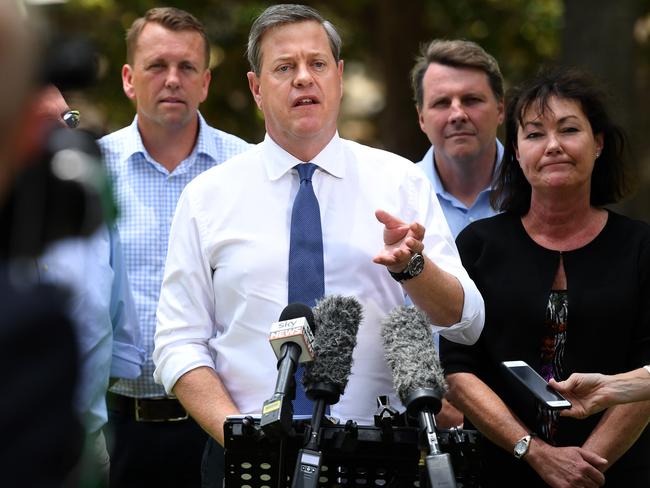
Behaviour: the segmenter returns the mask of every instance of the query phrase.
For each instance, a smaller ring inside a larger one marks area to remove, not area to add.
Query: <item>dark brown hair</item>
[[[438,39],[422,46],[420,54],[416,59],[416,63],[411,72],[411,83],[416,104],[419,110],[423,105],[423,80],[425,72],[430,64],[435,63],[456,68],[468,68],[480,70],[486,74],[491,88],[497,100],[502,100],[504,95],[503,78],[496,59],[488,53],[479,45],[474,42],[460,39],[456,40],[448,40]]]
[[[523,125],[523,117],[528,109],[534,108],[542,114],[549,109],[549,100],[553,97],[577,102],[588,120],[594,135],[603,134],[603,148],[595,163],[591,178],[591,206],[601,206],[618,201],[630,192],[630,183],[624,158],[625,148],[625,136],[622,130],[612,119],[607,109],[605,92],[594,78],[585,72],[575,68],[545,67],[532,79],[513,89],[507,94],[505,151],[497,181],[491,199],[494,207],[520,215],[526,214],[530,208],[531,188],[520,167],[516,156],[518,128]]]

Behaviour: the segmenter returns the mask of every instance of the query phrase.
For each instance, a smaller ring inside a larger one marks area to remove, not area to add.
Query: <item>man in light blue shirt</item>
[[[432,145],[417,166],[423,170],[432,184],[454,239],[467,225],[476,220],[492,216],[497,213],[490,200],[493,183],[503,155],[503,147],[496,137],[498,127],[504,120],[504,99],[503,78],[496,60],[476,43],[463,40],[434,40],[423,48],[411,73],[411,80],[420,126]],[[452,427],[462,423],[462,414],[445,401],[441,411],[436,417],[440,427]],[[437,348],[438,338],[436,333],[435,338]]]
[[[83,368],[76,400],[87,433],[97,433],[107,421],[105,397],[110,378],[137,378],[140,374],[145,352],[141,349],[141,339],[135,307],[129,288],[118,234],[113,228],[110,232],[108,226],[102,226],[89,238],[70,238],[55,242],[49,246],[43,256],[38,259],[38,273],[42,281],[66,285],[72,292],[70,311],[74,321],[78,326],[78,339]]]
[[[496,137],[497,130],[504,118],[504,102],[503,79],[496,60],[475,43],[462,40],[435,40],[424,47],[411,74],[412,82],[420,126],[433,145],[417,165],[425,172],[432,184],[454,237],[469,223],[496,214],[490,202],[492,184],[503,154],[503,147]]]
[[[81,373],[75,396],[75,407],[86,433],[86,446],[84,455],[74,475],[81,482],[106,484],[108,480],[109,458],[102,429],[108,420],[105,396],[109,383],[109,377],[120,378],[135,378],[139,376],[144,357],[134,302],[129,287],[117,230],[103,225],[89,237],[67,238],[49,245],[36,262],[39,281],[63,286],[71,292],[69,312],[75,326],[81,365]],[[50,85],[40,91],[38,103],[40,116],[64,127],[71,111],[57,87]]]
[[[154,8],[134,22],[126,34],[127,62],[122,69],[123,90],[135,103],[137,113],[131,125],[106,136],[99,141],[109,173],[112,178],[120,214],[117,223],[122,240],[128,274],[139,318],[146,356],[142,374],[136,380],[119,380],[108,393],[111,464],[111,486],[200,486],[201,459],[207,435],[187,413],[175,397],[167,395],[163,387],[154,383],[152,357],[157,307],[167,252],[170,226],[179,197],[186,185],[199,174],[248,149],[249,145],[237,137],[210,127],[197,110],[207,96],[211,75],[209,68],[209,43],[202,24],[189,13],[173,8]],[[220,212],[219,195],[214,195],[214,212]]]

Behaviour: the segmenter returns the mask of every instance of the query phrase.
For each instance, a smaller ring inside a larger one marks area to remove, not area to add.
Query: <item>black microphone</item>
[[[284,308],[280,316],[279,321],[272,324],[269,339],[278,360],[277,365],[278,372],[274,394],[264,402],[260,422],[260,426],[266,434],[273,438],[284,437],[292,431],[293,409],[292,401],[295,397],[295,374],[298,364],[313,361],[314,357],[313,341],[314,317],[311,309],[306,305],[299,303],[293,303]]]
[[[319,450],[320,434],[320,427],[327,405],[336,404],[345,390],[351,372],[353,351],[356,344],[359,325],[363,317],[361,304],[354,298],[335,295],[324,298],[317,303],[314,309],[315,321],[317,325],[314,344],[315,358],[313,363],[305,365],[302,382],[305,386],[305,395],[315,403],[306,446],[299,451],[292,483],[293,488],[317,487],[321,463],[321,454]]]
[[[426,473],[430,487],[456,487],[455,477],[449,454],[441,452],[438,442],[434,415],[440,411],[444,394],[447,388],[443,373],[434,344],[431,325],[426,315],[414,307],[402,306],[392,311],[382,323],[382,336],[384,343],[386,361],[392,372],[394,385],[400,399],[405,406],[409,415],[417,418],[422,438],[423,447],[428,453],[422,463],[426,468]]]

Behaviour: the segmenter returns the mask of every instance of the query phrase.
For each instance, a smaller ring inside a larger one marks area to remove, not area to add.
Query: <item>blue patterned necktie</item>
[[[314,163],[303,163],[294,167],[300,176],[300,186],[293,205],[291,221],[288,284],[288,303],[298,302],[313,307],[317,299],[323,298],[324,292],[324,271],[322,234],[319,205],[313,189],[311,178],[317,167]],[[301,381],[303,369],[300,365],[296,372],[296,398],[294,404],[294,413],[300,415],[307,415],[312,413],[313,404],[305,395],[303,386]]]

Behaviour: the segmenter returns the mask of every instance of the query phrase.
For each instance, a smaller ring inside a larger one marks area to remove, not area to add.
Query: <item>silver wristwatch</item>
[[[529,434],[523,437],[516,442],[513,449],[513,453],[516,459],[520,459],[527,454],[531,443],[532,435]]]

